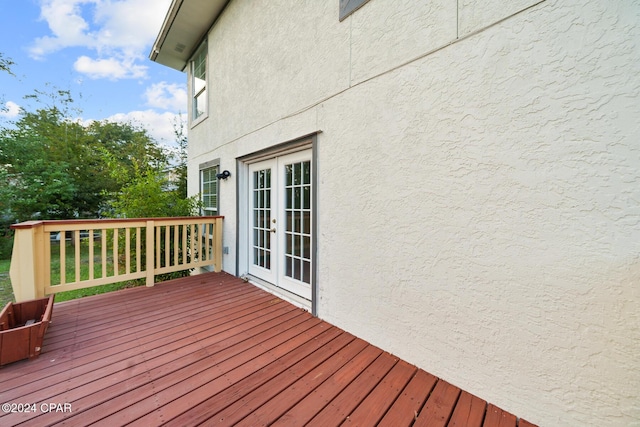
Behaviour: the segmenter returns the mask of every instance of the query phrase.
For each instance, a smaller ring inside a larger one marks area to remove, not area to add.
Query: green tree
[[[160,170],[149,169],[143,172],[138,171],[132,179],[128,179],[128,183],[123,186],[120,192],[112,204],[116,216],[130,218],[162,217],[197,216],[200,207],[197,197],[184,198],[177,189],[170,189],[171,185],[165,173]]]
[[[127,181],[112,204],[115,216],[129,218],[176,217],[197,215],[200,210],[200,203],[198,197],[185,198],[180,192],[169,180],[165,171],[158,169],[148,169],[144,171],[136,169],[134,175],[131,179],[120,169],[114,168],[114,173],[118,174],[123,180]],[[178,247],[169,244],[161,247],[161,259],[164,259],[165,250],[172,251],[170,256],[173,260],[174,251],[179,251],[180,260],[189,256],[182,246],[182,238],[178,237]],[[189,275],[189,270],[175,272],[156,276],[156,281],[162,281]],[[168,242],[174,242],[174,233],[183,233],[182,230],[172,229]],[[142,247],[146,246],[146,235],[142,234]],[[141,262],[146,265],[146,256],[143,252]],[[124,238],[121,243],[125,245]]]
[[[176,180],[176,187],[178,192],[183,198],[187,198],[188,191],[187,186],[187,146],[188,142],[186,133],[184,131],[184,122],[181,114],[179,115],[173,126],[178,150],[177,155],[177,166],[174,168]]]
[[[4,57],[2,53],[0,51],[0,71],[6,72],[7,73],[13,76],[15,76],[12,71],[11,68],[14,64],[15,65],[13,61],[9,59]],[[6,111],[6,108],[5,108],[3,95],[4,94],[0,93],[0,112]]]
[[[72,202],[77,189],[71,171],[70,162],[71,158],[66,147],[56,141],[61,140],[59,125],[61,112],[55,108],[50,110],[41,110],[36,113],[26,113],[17,123],[15,129],[4,129],[0,135],[0,161],[6,169],[10,195],[8,199],[8,207],[11,214],[15,219],[29,219],[41,216],[53,219],[69,218],[73,216]]]
[[[3,71],[8,73],[9,74],[13,75],[11,68],[11,67],[16,64],[9,58],[5,58],[3,54],[0,51],[0,71]]]
[[[106,122],[94,122],[88,125],[69,119],[74,113],[74,102],[68,91],[55,91],[51,94],[39,91],[30,97],[41,106],[33,111],[24,110],[12,128],[0,129],[0,159],[9,187],[5,192],[4,212],[14,220],[21,221],[36,218],[50,219],[89,218],[104,216],[111,202],[125,182],[112,172],[115,167],[125,176],[133,177],[137,171],[157,170],[166,166],[168,161],[166,153],[152,139],[146,131],[129,124]]]

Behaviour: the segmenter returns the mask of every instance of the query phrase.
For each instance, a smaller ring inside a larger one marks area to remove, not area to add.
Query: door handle
[[[271,231],[269,232],[276,233],[276,228],[275,227],[269,230]]]

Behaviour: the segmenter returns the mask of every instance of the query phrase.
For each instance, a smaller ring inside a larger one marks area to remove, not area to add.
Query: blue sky
[[[157,142],[170,145],[174,142],[173,125],[178,113],[182,113],[186,120],[186,75],[148,60],[149,52],[170,4],[170,0],[0,0],[0,51],[4,57],[16,63],[11,67],[15,76],[0,72],[0,125],[7,126],[7,121],[16,120],[19,107],[29,108],[31,104],[23,97],[36,91],[69,90],[76,101],[74,106],[81,110],[73,119],[82,121],[95,120],[128,121],[144,126]]]

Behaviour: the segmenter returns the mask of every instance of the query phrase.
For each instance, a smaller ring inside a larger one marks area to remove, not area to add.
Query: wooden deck
[[[528,427],[532,425],[349,334],[235,277],[222,273],[211,273],[163,283],[151,288],[137,288],[56,304],[41,356],[37,359],[10,364],[0,369],[0,403],[16,403],[15,409],[32,411],[7,413],[0,411],[0,426],[115,426],[131,424],[142,426],[168,425],[325,426],[339,425]]]

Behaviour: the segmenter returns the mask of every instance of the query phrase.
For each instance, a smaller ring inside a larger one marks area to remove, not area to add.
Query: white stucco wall
[[[210,34],[210,117],[190,131],[190,192],[197,192],[197,164],[220,157],[222,168],[235,172],[235,158],[318,130],[318,256],[319,316],[507,410],[542,426],[640,424],[640,129],[640,4],[632,0],[592,0],[570,4],[561,0],[500,2],[496,1],[371,2],[342,22],[337,21],[338,2],[300,2],[269,1],[262,4],[233,0]],[[226,269],[235,273],[236,191],[233,180],[221,183],[221,205],[225,220]]]

